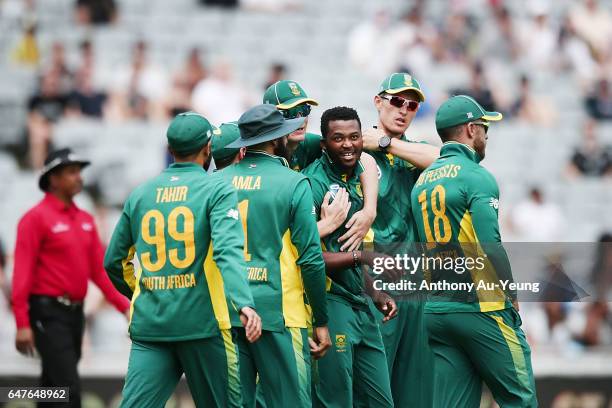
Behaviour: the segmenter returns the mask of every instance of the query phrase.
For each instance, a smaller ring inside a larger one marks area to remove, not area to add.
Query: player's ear
[[[374,98],[374,103],[377,110],[377,111],[381,111],[380,110],[382,106],[383,100],[380,96],[381,95],[375,95]]]

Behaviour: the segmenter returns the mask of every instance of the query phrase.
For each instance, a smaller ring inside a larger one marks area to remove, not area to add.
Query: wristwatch
[[[389,147],[391,143],[391,139],[389,136],[385,135],[378,139],[378,146],[382,151],[386,151],[388,147]]]

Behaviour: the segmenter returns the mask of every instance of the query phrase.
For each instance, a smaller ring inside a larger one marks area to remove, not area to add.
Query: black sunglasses
[[[303,104],[287,109],[279,109],[285,119],[294,119],[300,117],[308,117],[311,111],[311,106],[308,104]]]

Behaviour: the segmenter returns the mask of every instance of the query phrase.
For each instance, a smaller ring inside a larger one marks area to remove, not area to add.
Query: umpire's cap
[[[45,160],[44,165],[39,180],[39,188],[44,191],[48,191],[49,185],[49,176],[51,172],[63,166],[74,164],[79,164],[82,168],[88,166],[91,162],[81,158],[74,154],[70,148],[64,148],[62,149],[56,150],[50,153]]]

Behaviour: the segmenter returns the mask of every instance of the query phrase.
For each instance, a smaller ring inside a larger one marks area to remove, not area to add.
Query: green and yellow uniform
[[[361,268],[355,266],[328,274],[327,283],[328,294],[327,299],[330,318],[329,325],[332,348],[317,363],[318,380],[314,388],[314,406],[329,407],[369,406],[374,407],[389,407],[393,406],[384,347],[372,302],[364,293],[364,283]],[[349,195],[351,206],[349,218],[363,206],[363,197],[359,176],[362,170],[359,164],[353,175],[348,176],[332,163],[326,152],[303,172],[311,180],[316,215],[319,219],[324,196],[329,190],[333,195],[340,188],[345,188]],[[341,227],[321,240],[325,251],[340,252],[340,244],[337,239],[344,233],[345,228]]]
[[[263,330],[261,339],[252,344],[246,342],[243,335],[238,338],[245,406],[254,407],[256,373],[268,407],[311,407],[311,363],[309,351],[307,324],[312,319],[304,298],[305,293],[312,310],[313,323],[316,327],[326,325],[328,320],[325,296],[325,270],[316,223],[312,216],[312,192],[306,177],[288,168],[286,160],[264,152],[248,150],[244,159],[239,163],[228,167],[219,172],[237,191],[241,216],[245,232],[244,256],[246,260],[248,280],[262,320]]]
[[[420,239],[427,244],[427,257],[454,258],[467,257],[484,259],[481,264],[476,263],[466,271],[445,270],[433,263],[426,272],[429,282],[475,283],[474,290],[451,291],[443,287],[432,289],[425,311],[430,343],[434,353],[434,407],[463,406],[478,406],[481,396],[481,382],[485,382],[501,407],[537,407],[529,347],[522,330],[520,316],[511,303],[512,294],[504,293],[498,286],[489,291],[486,287],[479,288],[478,283],[497,283],[501,280],[512,278],[508,258],[501,244],[498,223],[499,190],[494,177],[479,164],[481,158],[470,146],[454,142],[448,142],[443,145],[440,157],[421,174],[412,192],[412,213],[416,220]]]
[[[398,407],[408,406],[423,407],[430,407],[433,380],[431,351],[429,347],[424,318],[424,300],[417,294],[388,291],[395,299],[398,309],[397,317],[383,324],[381,315],[379,320],[387,357],[394,403]],[[409,162],[384,151],[375,151],[370,153],[376,160],[379,178],[379,191],[377,203],[377,216],[372,226],[374,249],[392,256],[397,255],[412,254],[417,237],[416,226],[412,217],[410,193],[421,171]],[[414,91],[421,102],[426,99],[418,81],[407,73],[392,73],[381,82],[378,92],[392,95],[408,91]],[[418,281],[420,276],[405,274],[401,279]],[[399,139],[405,142],[415,143],[402,135]],[[386,279],[374,275],[374,279]]]
[[[433,376],[431,368],[432,364],[432,356],[428,341],[424,316],[424,300],[417,294],[389,291],[398,304],[398,314],[396,318],[380,325],[388,363],[395,406],[429,407],[431,403]],[[418,241],[417,230],[411,212],[410,193],[421,171],[410,163],[389,153],[378,151],[369,153],[375,158],[379,173],[379,192],[377,206],[377,216],[372,226],[374,249],[389,255],[413,253],[414,242]],[[418,281],[418,276],[407,274],[402,278]],[[403,134],[400,140],[413,143],[406,138]]]
[[[230,308],[240,309],[254,304],[246,279],[243,252],[243,234],[238,214],[236,192],[218,175],[209,175],[196,163],[174,163],[158,176],[136,188],[127,199],[105,256],[105,267],[112,281],[119,291],[131,299],[129,334],[133,343],[121,406],[163,406],[184,372],[197,406],[241,406],[238,352],[231,335]],[[133,261],[136,253],[141,267],[135,275]],[[229,306],[225,295],[231,299]]]
[[[300,171],[304,169],[321,156],[322,149],[321,146],[321,136],[313,133],[305,133],[305,139],[299,143],[297,147],[289,159],[289,165],[293,170]]]

